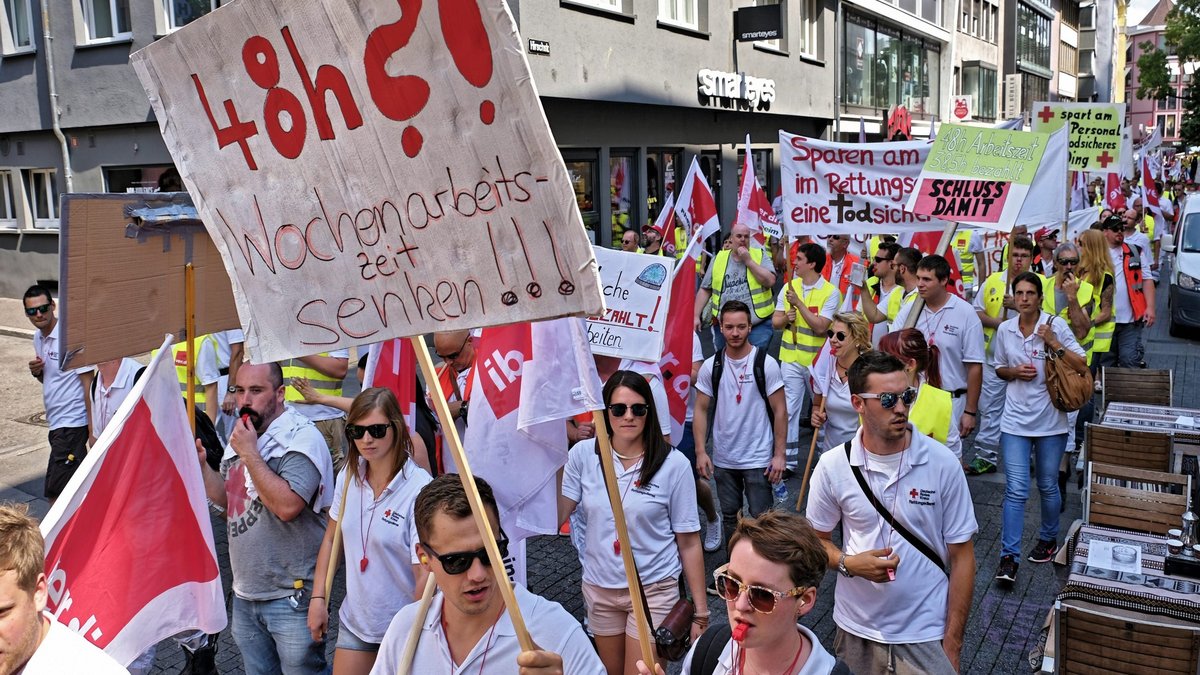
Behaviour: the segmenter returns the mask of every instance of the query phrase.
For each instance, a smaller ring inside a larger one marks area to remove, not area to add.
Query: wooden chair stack
[[[1101,414],[1110,402],[1137,403],[1166,406],[1173,406],[1173,374],[1171,370],[1136,369],[1104,367],[1101,371]]]
[[[1087,471],[1087,489],[1083,521],[1089,524],[1162,535],[1166,535],[1169,529],[1178,527],[1187,508],[1191,487],[1191,476],[1090,462]]]
[[[1086,427],[1086,456],[1088,460],[1104,464],[1156,471],[1169,472],[1171,468],[1174,438],[1172,434],[1128,430],[1088,423]]]
[[[1065,603],[1058,603],[1055,629],[1056,651],[1056,672],[1081,674],[1118,673],[1196,674],[1200,656],[1200,631],[1110,616]]]

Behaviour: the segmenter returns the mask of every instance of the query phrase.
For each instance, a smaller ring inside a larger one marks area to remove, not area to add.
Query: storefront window
[[[844,80],[843,98],[848,105],[869,106],[875,105],[871,93],[874,80],[875,50],[875,36],[867,21],[847,12],[846,16],[845,63],[846,76]]]
[[[625,230],[632,229],[640,234],[640,224],[636,222],[637,216],[636,206],[637,202],[636,196],[637,186],[634,157],[632,153],[621,153],[613,152],[610,158],[610,183],[609,187],[611,216],[611,245],[618,248]]]
[[[593,152],[590,158],[564,152],[564,158],[568,175],[573,187],[578,208],[581,214],[584,225],[593,244],[599,243],[599,216],[598,207],[595,202],[596,184],[596,171],[597,161]]]
[[[846,73],[843,96],[847,105],[869,107],[884,110],[897,106],[906,106],[912,114],[927,116],[937,115],[939,106],[941,57],[940,45],[894,27],[859,15],[848,13],[846,19]]]
[[[677,181],[683,178],[676,173],[680,163],[680,153],[676,150],[652,150],[647,153],[646,167],[647,177],[647,201],[649,222],[654,222],[661,212],[667,198],[671,195],[677,195]]]
[[[997,74],[994,69],[983,66],[977,62],[964,64],[962,71],[961,93],[974,96],[975,104],[975,117],[982,121],[991,121],[996,119],[997,93]]]
[[[879,26],[876,33],[876,55],[874,77],[874,96],[873,105],[880,108],[889,108],[902,103],[899,95],[900,65],[900,57],[901,41],[899,37],[899,31],[886,26]]]

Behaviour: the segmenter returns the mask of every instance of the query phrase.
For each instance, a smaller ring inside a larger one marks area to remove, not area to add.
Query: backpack
[[[765,368],[767,353],[765,349],[757,348],[753,364],[753,372],[757,388],[765,406],[768,420],[773,433],[775,420],[773,412],[766,389]],[[712,387],[713,393],[710,408],[710,416],[715,410],[720,389],[720,382],[724,367],[724,350],[720,350],[715,353],[712,371]]]

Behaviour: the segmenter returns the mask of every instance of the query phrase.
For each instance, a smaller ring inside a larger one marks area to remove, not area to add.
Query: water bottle
[[[788,510],[789,493],[786,481],[782,480],[772,485],[775,508],[781,510]]]
[[[300,579],[296,579],[293,584],[294,592],[289,598],[289,604],[293,610],[299,610],[305,606],[306,594],[304,587],[304,581]]]

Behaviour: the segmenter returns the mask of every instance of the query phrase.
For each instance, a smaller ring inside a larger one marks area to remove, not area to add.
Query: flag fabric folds
[[[700,167],[697,159],[693,157],[692,163],[682,185],[675,207],[676,222],[686,228],[690,239],[699,231],[701,240],[706,239],[720,231],[720,226],[714,196]]]

